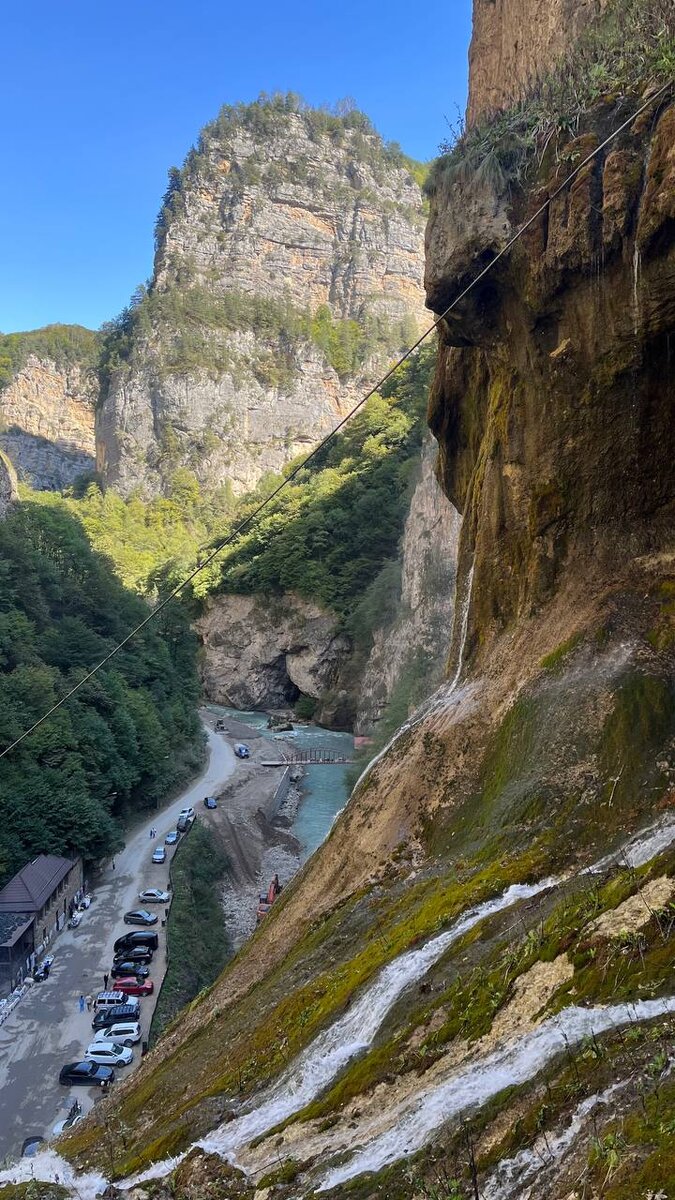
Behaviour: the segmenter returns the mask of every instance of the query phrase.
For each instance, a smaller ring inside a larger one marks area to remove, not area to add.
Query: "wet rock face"
[[[124,493],[139,485],[148,494],[169,486],[171,473],[181,466],[194,470],[202,483],[213,486],[228,480],[236,493],[249,489],[267,471],[277,471],[334,425],[416,330],[423,316],[422,192],[399,156],[385,149],[377,135],[333,120],[334,128],[322,132],[315,113],[276,112],[254,105],[237,115],[219,119],[202,133],[198,150],[185,165],[180,185],[161,214],[151,304],[134,334],[131,356],[124,368],[114,371],[97,418],[98,466],[108,483]],[[329,320],[344,325],[334,337],[332,349],[307,330],[307,321],[326,305]],[[345,357],[334,338],[361,336],[366,340],[356,360]],[[251,317],[251,305],[269,305]]]
[[[4,453],[0,450],[0,518],[4,516],[10,507],[17,500],[17,482],[16,473],[11,462]]]
[[[548,69],[578,35],[584,25],[602,12],[609,0],[473,0],[473,34],[469,53],[470,80],[467,116],[469,123],[475,122],[481,115],[504,107],[524,94],[532,83]]]
[[[649,123],[641,122],[584,169],[505,258],[491,277],[489,304],[479,295],[459,307],[441,330],[439,358],[431,405],[431,425],[440,444],[440,475],[449,498],[465,513],[466,545],[476,547],[472,630],[481,636],[535,610],[552,595],[565,564],[589,562],[609,573],[639,554],[664,549],[672,532],[673,464],[671,337],[675,326],[675,229],[672,212],[675,111],[672,106]],[[464,216],[449,196],[434,197],[429,231],[428,294],[434,308],[476,270],[476,228],[470,221],[464,249],[458,232]],[[526,201],[510,215],[515,229],[598,142],[608,115],[599,113],[598,129],[566,147],[558,169],[539,180]],[[486,246],[497,247],[493,223],[487,223]],[[447,223],[453,228],[452,253],[443,229]]]
[[[370,733],[382,715],[404,673],[413,673],[419,680],[419,694],[412,689],[413,702],[429,692],[440,682],[447,664],[452,634],[455,598],[454,585],[461,518],[441,489],[435,475],[436,446],[430,436],[423,447],[420,476],[412,497],[401,545],[401,596],[398,614],[394,622],[374,630],[373,643],[359,689],[355,728],[357,733]]]
[[[287,707],[302,694],[317,699],[329,688],[341,663],[350,650],[349,639],[336,631],[336,620],[332,615],[297,596],[287,595],[277,598],[231,595],[223,594],[209,601],[207,612],[195,625],[204,645],[203,681],[205,692],[210,700],[246,710]]]
[[[95,464],[94,417],[97,383],[94,372],[76,365],[59,366],[49,359],[31,355],[0,395],[0,418],[2,422],[0,445],[11,460],[21,480],[40,490],[60,490],[84,473],[93,470]]]

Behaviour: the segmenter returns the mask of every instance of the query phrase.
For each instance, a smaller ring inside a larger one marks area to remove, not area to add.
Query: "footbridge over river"
[[[314,747],[310,748],[294,750],[264,761],[260,765],[270,767],[284,767],[296,765],[309,766],[324,766],[343,765],[353,763],[354,759],[341,754],[330,748]]]

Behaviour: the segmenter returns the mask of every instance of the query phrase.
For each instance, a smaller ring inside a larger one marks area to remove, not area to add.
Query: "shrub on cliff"
[[[523,100],[502,111],[488,114],[468,130],[460,127],[455,138],[440,145],[441,156],[433,165],[424,186],[427,195],[433,195],[441,186],[449,186],[465,173],[481,172],[499,190],[508,182],[519,181],[552,143],[565,142],[581,133],[584,116],[600,103],[638,97],[649,82],[665,82],[675,77],[675,24],[672,0],[613,0],[598,19],[590,24],[556,68],[534,84]]]

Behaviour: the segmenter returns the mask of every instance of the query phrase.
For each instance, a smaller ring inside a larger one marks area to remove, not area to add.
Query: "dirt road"
[[[113,941],[132,927],[122,924],[123,911],[140,906],[138,892],[148,887],[167,888],[171,847],[165,864],[151,864],[152,850],[163,844],[165,834],[174,827],[182,806],[201,806],[205,795],[218,792],[235,769],[236,759],[227,741],[208,727],[209,757],[207,769],[186,791],[132,830],[124,851],[115,857],[115,870],[110,863],[97,883],[91,907],[84,913],[79,928],[62,932],[51,945],[55,961],[48,980],[34,986],[0,1028],[0,1158],[19,1155],[22,1142],[30,1133],[50,1137],[54,1123],[63,1118],[76,1095],[86,1112],[100,1094],[96,1089],[68,1088],[57,1083],[60,1066],[80,1058],[93,1038],[92,1013],[79,1011],[79,995],[94,994],[103,987],[103,975],[111,966]],[[159,923],[160,945],[151,965],[151,977],[157,990],[165,970],[165,936]],[[143,1036],[147,1038],[155,996],[141,1000]],[[133,1070],[140,1057],[140,1046],[135,1049],[135,1063],[119,1072],[121,1077]],[[150,827],[157,826],[157,840],[149,838]],[[153,906],[159,917],[164,917],[164,906]]]

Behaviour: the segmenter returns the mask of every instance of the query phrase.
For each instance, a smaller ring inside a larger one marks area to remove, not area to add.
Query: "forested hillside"
[[[418,464],[423,432],[423,417],[434,361],[434,352],[427,348],[398,371],[335,439],[315,456],[243,535],[196,581],[195,592],[199,597],[215,590],[275,594],[292,590],[331,609],[348,624],[358,608],[367,606],[368,590],[385,566],[395,559],[410,499],[410,483]],[[243,519],[280,478],[266,478],[260,488],[237,507],[236,521]]]
[[[143,632],[73,698],[0,764],[0,883],[37,852],[79,853],[90,861],[114,850],[121,842],[120,818],[131,808],[148,808],[197,767],[203,748],[196,710],[195,642],[179,606],[173,606]],[[6,747],[63,695],[148,613],[144,602],[121,585],[107,559],[92,551],[82,525],[61,507],[47,508],[24,502],[0,524],[0,747]]]

